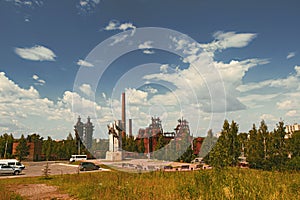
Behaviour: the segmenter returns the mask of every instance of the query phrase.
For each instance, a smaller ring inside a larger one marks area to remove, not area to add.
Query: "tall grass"
[[[225,170],[213,170],[185,172],[155,172],[138,174],[121,172],[117,171],[113,172],[85,173],[69,175],[55,176],[51,180],[35,179],[23,179],[23,181],[15,179],[14,184],[30,182],[41,182],[57,186],[63,191],[80,199],[143,199],[239,199],[269,199],[299,199],[300,195],[300,172],[273,172],[233,168]],[[3,187],[3,180],[0,180],[0,187]],[[0,190],[0,196],[3,191]]]

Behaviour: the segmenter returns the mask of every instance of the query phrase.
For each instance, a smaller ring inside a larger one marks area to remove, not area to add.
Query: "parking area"
[[[42,176],[44,175],[44,171],[46,167],[47,163],[48,162],[23,162],[23,163],[25,166],[25,168],[20,175],[0,175],[0,179],[7,178],[29,177]],[[67,162],[57,162],[49,161],[48,164],[50,175],[57,175],[70,174],[79,173],[78,166],[79,165],[74,165],[70,164]],[[79,172],[82,173],[87,173],[85,172]]]

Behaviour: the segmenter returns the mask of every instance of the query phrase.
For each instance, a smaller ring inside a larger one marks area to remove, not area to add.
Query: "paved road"
[[[20,175],[0,175],[0,179],[7,178],[27,177],[33,177],[40,176],[44,176],[44,172],[43,171],[46,167],[47,162],[22,162],[25,166],[25,168]],[[57,175],[70,174],[79,173],[78,166],[76,165],[72,165],[67,163],[69,162],[56,162],[50,161],[52,162],[48,162],[48,166],[50,170],[50,175]],[[87,173],[85,172],[79,172],[82,173]]]

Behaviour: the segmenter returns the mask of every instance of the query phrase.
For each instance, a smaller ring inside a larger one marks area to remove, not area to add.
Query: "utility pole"
[[[7,138],[6,143],[4,155],[4,158],[6,158],[7,148],[8,143],[8,139]]]
[[[78,140],[78,155],[82,155],[80,153],[80,140]]]

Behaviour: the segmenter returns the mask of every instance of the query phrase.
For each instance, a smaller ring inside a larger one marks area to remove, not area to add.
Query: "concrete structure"
[[[118,126],[116,120],[115,122],[108,125],[109,137],[109,149],[106,153],[106,160],[113,161],[119,161],[123,159],[122,150],[122,129]]]
[[[87,119],[87,123],[84,124],[81,120],[80,116],[79,115],[78,120],[74,127],[76,129],[79,136],[81,140],[87,149],[91,148],[92,144],[92,139],[94,128],[94,127],[89,116]]]
[[[286,125],[286,130],[285,128],[286,133],[292,133],[296,131],[300,131],[300,124],[294,123],[296,124],[290,125]]]

